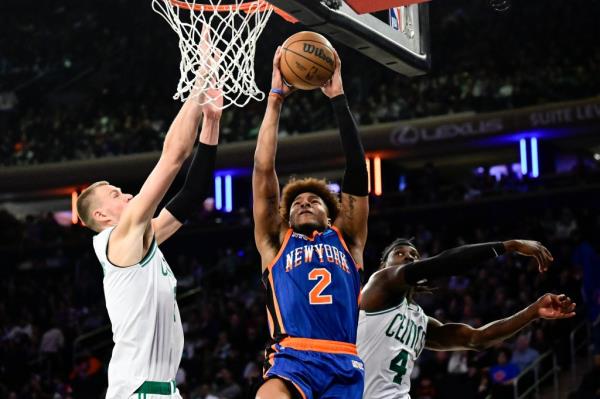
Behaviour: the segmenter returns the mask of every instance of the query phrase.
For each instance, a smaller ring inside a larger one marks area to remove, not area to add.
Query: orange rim
[[[169,0],[172,5],[184,9],[203,12],[228,12],[240,10],[249,13],[260,12],[264,12],[268,10],[270,6],[272,6],[274,11],[288,22],[295,23],[300,21],[279,8],[276,7],[263,0],[257,0],[235,5],[224,5],[214,6],[210,4],[190,4],[185,1],[179,0]]]

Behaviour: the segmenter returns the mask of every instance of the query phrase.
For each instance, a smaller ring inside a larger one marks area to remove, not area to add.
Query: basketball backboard
[[[375,10],[360,4],[368,0],[269,0],[269,2],[296,18],[304,25],[312,30],[326,35],[334,41],[353,48],[368,57],[399,73],[409,77],[425,74],[430,68],[428,4],[418,0],[407,1],[412,5],[395,7],[396,4],[406,4],[407,0],[376,0],[371,3],[381,10],[381,4],[389,4],[392,8],[376,12],[358,13]]]

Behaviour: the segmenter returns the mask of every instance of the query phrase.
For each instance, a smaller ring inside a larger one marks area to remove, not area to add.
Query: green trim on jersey
[[[402,302],[399,304],[391,308],[380,311],[374,312],[369,312],[365,311],[365,313],[368,317],[369,316],[379,315],[391,312],[399,308],[403,305],[406,300],[406,298],[403,298]]]
[[[151,247],[141,261],[133,265],[127,266],[117,266],[111,262],[108,256],[108,251],[110,236],[114,230],[115,226],[110,228],[111,230],[108,235],[106,242],[106,246],[104,252],[105,257],[108,263],[112,266],[119,269],[126,269],[140,265],[139,266],[143,268],[151,259],[156,251],[158,247],[155,236],[152,237]],[[105,272],[104,266],[101,261],[101,265],[103,268],[103,272]]]
[[[138,398],[144,397],[148,394],[165,395],[170,395],[176,393],[176,385],[174,380],[168,382],[146,381],[133,393],[138,393]]]
[[[422,311],[422,309],[418,304],[414,303],[408,303],[408,307],[409,309],[419,311],[420,308]],[[411,306],[416,306],[416,308],[412,308]]]
[[[151,248],[146,255],[139,264],[140,264],[140,267],[145,267],[147,263],[151,260],[155,253],[158,247],[154,238],[153,239]]]

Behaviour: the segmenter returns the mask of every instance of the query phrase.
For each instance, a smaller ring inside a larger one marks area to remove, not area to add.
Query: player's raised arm
[[[183,164],[191,153],[203,112],[203,108],[200,104],[206,100],[204,89],[206,81],[207,71],[202,69],[197,71],[193,90],[201,92],[197,95],[193,95],[188,98],[172,123],[165,138],[160,158],[139,192],[130,202],[123,212],[118,224],[110,237],[109,254],[109,259],[117,265],[129,265],[137,263],[142,259],[154,233],[153,224],[161,230],[159,239],[163,241],[177,230],[180,226],[179,222],[169,221],[167,216],[163,216],[161,223],[151,223],[158,205],[163,198]],[[209,57],[213,62],[206,65],[209,67],[219,61],[218,54],[210,54],[210,30],[206,25],[201,32],[203,39],[198,49],[200,56]],[[214,126],[209,129],[214,137]],[[217,98],[215,103],[222,100]]]
[[[279,119],[282,105],[285,96],[291,92],[290,88],[283,84],[279,66],[282,51],[278,47],[273,62],[272,89],[267,101],[267,108],[259,131],[254,158],[254,164],[252,180],[253,198],[253,214],[255,226],[254,232],[256,245],[263,261],[263,270],[269,262],[274,257],[281,243],[281,237],[284,227],[278,211],[279,201],[279,185],[275,165]]]
[[[135,264],[141,260],[153,234],[151,222],[158,205],[163,198],[183,164],[192,152],[194,142],[197,136],[203,110],[200,104],[204,99],[197,100],[195,96],[191,96],[182,107],[171,125],[165,138],[160,158],[139,192],[129,203],[122,215],[117,226],[110,236],[109,258],[114,264],[122,266]],[[170,235],[168,230],[175,230],[179,227],[172,223],[163,223],[172,227],[163,227],[163,240]],[[196,83],[197,87],[203,86],[204,74],[199,70]],[[200,52],[205,51],[201,47]]]
[[[334,223],[342,232],[347,240],[353,255],[358,263],[362,265],[362,254],[367,238],[367,222],[369,209],[368,196],[368,174],[366,166],[364,150],[359,135],[357,125],[349,108],[344,92],[341,74],[341,60],[335,51],[336,66],[332,78],[322,88],[323,93],[330,98],[339,127],[341,140],[346,162],[342,188],[341,203],[341,210]]]
[[[153,230],[158,244],[163,242],[175,233],[190,216],[197,210],[199,205],[206,198],[211,185],[212,176],[214,172],[222,111],[223,99],[222,93],[216,89],[210,89],[206,92],[206,96],[214,100],[202,106],[203,114],[202,129],[199,137],[199,141],[193,158],[189,166],[184,184],[180,190],[169,202],[152,222]]]
[[[189,100],[182,107],[167,133],[160,158],[158,162],[144,183],[140,191],[130,202],[124,211],[118,224],[111,236],[109,251],[109,260],[118,265],[128,265],[138,263],[143,257],[142,239],[149,229],[151,220],[159,203],[162,199],[185,161],[192,151],[202,113],[201,108],[194,100]]]
[[[444,324],[433,318],[429,317],[426,338],[426,348],[440,351],[463,350],[483,350],[512,336],[533,321],[540,318],[547,319],[558,319],[574,317],[576,304],[572,302],[570,298],[564,295],[557,295],[548,293],[539,298],[535,303],[507,318],[495,321],[479,328],[474,328],[468,325],[459,323],[450,323]]]
[[[388,299],[395,299],[404,295],[409,287],[418,285],[438,278],[455,275],[461,275],[470,270],[473,266],[494,258],[507,252],[533,257],[536,261],[540,271],[546,271],[553,259],[549,251],[538,242],[526,240],[508,240],[510,241],[467,245],[448,250],[430,258],[397,265],[390,265],[375,273],[363,289],[363,300],[366,307],[372,302],[374,306],[388,302]]]

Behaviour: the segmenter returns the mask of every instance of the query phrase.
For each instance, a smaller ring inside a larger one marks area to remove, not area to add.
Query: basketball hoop
[[[179,48],[181,53],[180,68],[180,78],[174,98],[182,101],[193,98],[201,104],[216,101],[214,97],[203,95],[210,89],[219,89],[223,96],[223,104],[221,108],[226,108],[232,105],[243,107],[252,99],[260,101],[266,96],[257,88],[255,80],[254,61],[257,41],[267,23],[269,18],[274,11],[290,22],[298,22],[294,18],[264,0],[246,2],[242,0],[234,0],[226,4],[224,0],[152,0],[152,9],[166,20],[179,37]],[[195,81],[198,76],[203,77],[201,82]]]

